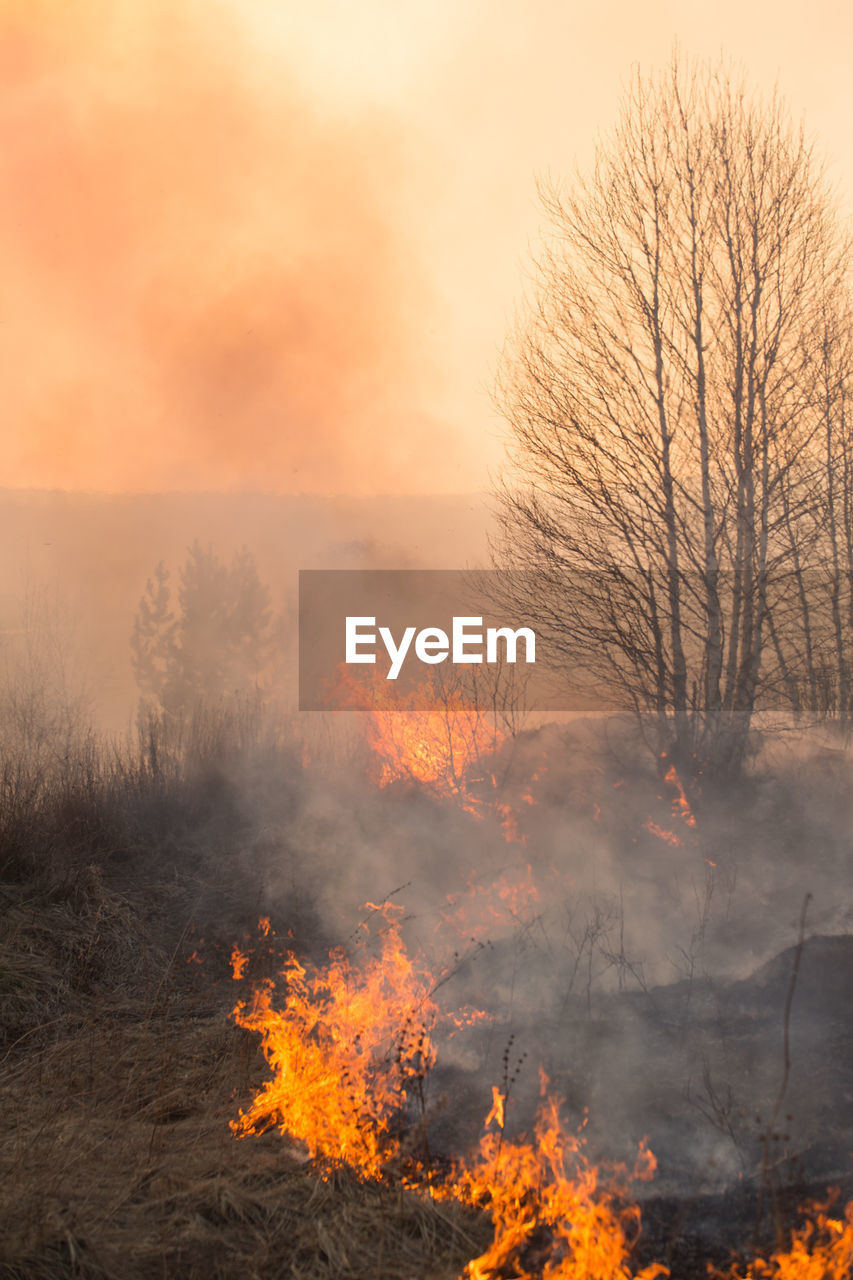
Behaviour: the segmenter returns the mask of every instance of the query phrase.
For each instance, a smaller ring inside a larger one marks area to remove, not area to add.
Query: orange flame
[[[378,710],[370,712],[367,730],[368,740],[379,761],[379,785],[384,786],[398,780],[413,780],[429,787],[441,794],[452,795],[471,801],[466,784],[466,775],[471,766],[483,755],[494,750],[500,745],[501,735],[480,713],[466,708],[451,708],[446,711],[414,711],[399,713]]]
[[[406,695],[395,691],[392,698],[380,673],[362,677],[357,683],[341,666],[331,689],[335,704],[363,709],[366,691],[371,705],[366,717],[365,732],[375,763],[375,782],[383,788],[400,781],[415,782],[437,796],[449,798],[479,819],[491,811],[497,816],[507,842],[525,844],[527,836],[519,831],[519,817],[513,806],[499,798],[500,787],[495,773],[474,777],[476,764],[499,750],[507,739],[491,713],[469,703],[461,691],[417,688]],[[525,807],[537,804],[530,787],[519,798]],[[488,779],[494,796],[483,795],[477,786]],[[539,770],[531,775],[530,786],[541,778]],[[424,703],[436,703],[431,710],[423,710]]]
[[[422,1084],[436,1057],[430,1032],[437,1015],[428,974],[410,961],[400,938],[398,911],[386,904],[376,912],[382,920],[381,953],[356,966],[339,950],[324,970],[305,967],[291,953],[284,970],[288,990],[283,1010],[273,1007],[273,983],[268,980],[256,990],[251,1005],[238,1004],[233,1014],[239,1025],[261,1033],[264,1052],[274,1074],[231,1128],[240,1137],[276,1126],[330,1164],[344,1160],[366,1176],[378,1179],[402,1148],[398,1121],[404,1117],[407,1094],[423,1097]],[[557,1101],[547,1096],[540,1107],[533,1141],[508,1139],[504,1133],[506,1094],[494,1087],[485,1133],[475,1157],[457,1166],[442,1182],[421,1168],[420,1185],[428,1183],[434,1197],[456,1198],[489,1211],[496,1231],[490,1248],[466,1267],[467,1280],[489,1280],[511,1274],[519,1280],[628,1280],[631,1245],[639,1225],[639,1209],[616,1207],[622,1185],[601,1186],[597,1169],[586,1160],[580,1138],[563,1130]],[[655,1161],[642,1147],[632,1177],[651,1177]],[[637,1280],[650,1280],[666,1274],[665,1267],[651,1266],[637,1273]]]
[[[423,1099],[423,1082],[436,1057],[430,1032],[437,1016],[429,974],[410,960],[399,935],[399,909],[387,903],[373,909],[382,923],[380,954],[355,965],[341,951],[333,952],[326,970],[304,967],[291,953],[286,964],[287,995],[283,1010],[273,1008],[273,983],[268,980],[255,991],[251,1005],[238,1004],[233,1014],[239,1025],[261,1033],[263,1049],[274,1074],[231,1128],[240,1137],[278,1126],[330,1165],[343,1160],[370,1178],[379,1178],[402,1149],[401,1124],[410,1095]],[[542,1072],[542,1099],[531,1138],[510,1139],[506,1133],[507,1092],[495,1087],[478,1151],[439,1181],[421,1168],[420,1185],[428,1183],[434,1197],[456,1199],[489,1212],[495,1233],[488,1250],[466,1265],[464,1280],[491,1280],[510,1275],[516,1280],[650,1280],[669,1275],[660,1263],[635,1270],[630,1255],[640,1227],[640,1208],[624,1199],[629,1182],[651,1178],[657,1162],[642,1143],[633,1170],[610,1168],[606,1181],[585,1154],[583,1136],[567,1130]],[[791,1245],[741,1270],[736,1264],[727,1273],[713,1272],[717,1280],[849,1280],[853,1263],[853,1201],[839,1218],[829,1216],[829,1205],[816,1205],[805,1225],[794,1233]],[[236,978],[242,976],[248,958],[235,947],[231,957]]]
[[[629,1269],[631,1245],[639,1230],[639,1208],[617,1208],[620,1186],[600,1186],[598,1170],[585,1157],[581,1136],[566,1132],[560,1119],[558,1100],[545,1096],[535,1123],[534,1141],[508,1141],[504,1134],[504,1099],[499,1090],[493,1088],[493,1105],[485,1123],[498,1126],[483,1137],[477,1158],[459,1174],[452,1191],[465,1201],[487,1208],[495,1228],[494,1240],[486,1252],[466,1265],[467,1280],[491,1280],[500,1275],[526,1280],[547,1276],[548,1280],[626,1280],[633,1275],[639,1280],[669,1275],[666,1268],[655,1263],[636,1273]],[[654,1156],[642,1146],[631,1178],[651,1178],[655,1167]]]
[[[402,943],[394,908],[386,903],[378,913],[382,920],[381,953],[356,968],[341,949],[333,953],[325,971],[303,966],[291,952],[282,973],[287,985],[286,1005],[282,1011],[273,1007],[273,983],[269,980],[255,990],[251,1005],[239,1003],[233,1013],[238,1025],[261,1033],[263,1052],[274,1074],[231,1128],[241,1137],[275,1127],[304,1143],[311,1155],[348,1163],[374,1179],[399,1149],[399,1141],[392,1133],[392,1124],[406,1106],[408,1086],[424,1077],[435,1059],[429,1032],[437,1012],[430,997],[431,979],[411,962]]]
[[[673,846],[680,846],[682,842],[678,835],[675,832],[662,828],[650,818],[643,824],[643,829],[656,836],[667,843]]]
[[[473,941],[481,941],[494,932],[503,932],[506,928],[529,923],[540,911],[541,897],[530,863],[514,868],[506,868],[488,881],[469,879],[465,891],[457,895],[449,895],[437,929],[447,926],[458,936],[463,936]]]
[[[725,1280],[848,1280],[853,1272],[853,1201],[849,1201],[844,1211],[843,1218],[831,1218],[828,1213],[829,1204],[812,1205],[811,1215],[802,1227],[794,1231],[790,1248],[775,1251],[768,1260],[757,1258],[744,1272],[736,1265],[725,1275]],[[723,1280],[723,1273],[713,1272],[717,1280]]]
[[[676,788],[677,794],[672,804],[673,817],[680,816],[685,823],[692,828],[696,826],[696,820],[674,765],[671,765],[665,776],[665,782]]]

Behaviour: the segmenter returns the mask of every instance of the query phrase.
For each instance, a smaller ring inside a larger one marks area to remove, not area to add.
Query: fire
[[[669,1272],[657,1263],[636,1272],[630,1269],[631,1244],[639,1229],[639,1208],[618,1206],[620,1187],[600,1185],[598,1169],[586,1159],[581,1136],[566,1131],[560,1118],[558,1101],[547,1093],[547,1080],[542,1076],[544,1097],[535,1123],[534,1140],[508,1140],[503,1132],[505,1096],[493,1088],[493,1104],[485,1124],[495,1126],[483,1136],[477,1156],[459,1175],[453,1190],[462,1199],[488,1209],[495,1229],[494,1240],[486,1252],[468,1264],[465,1275],[470,1280],[491,1280],[504,1275],[520,1280],[629,1280],[652,1280]],[[642,1147],[631,1178],[651,1178],[655,1167],[654,1156]]]
[[[380,788],[399,781],[414,781],[438,796],[449,798],[476,817],[482,819],[491,812],[496,817],[507,843],[527,844],[527,835],[520,830],[519,811],[501,795],[500,783],[493,771],[482,777],[475,767],[486,757],[498,751],[505,741],[505,736],[490,718],[478,710],[462,707],[450,707],[437,711],[411,711],[398,713],[377,709],[370,712],[366,728],[367,738],[377,764],[377,780]],[[531,807],[537,804],[531,789],[520,796],[522,806]],[[531,784],[539,779],[535,773],[530,780]],[[483,790],[482,783],[487,783],[490,789]]]
[[[674,765],[671,765],[665,776],[664,781],[675,789],[676,795],[672,801],[671,810],[673,819],[682,821],[688,828],[695,829],[696,825],[696,820],[682,784]],[[682,845],[683,841],[676,831],[661,826],[650,817],[643,825],[643,829],[654,835],[668,844],[674,847]]]
[[[643,829],[656,836],[667,843],[673,846],[680,846],[682,842],[680,838],[675,832],[663,828],[650,818],[643,825]]]
[[[467,772],[476,761],[499,748],[504,737],[491,717],[465,699],[461,692],[432,686],[414,688],[406,693],[389,688],[383,674],[377,670],[356,680],[342,665],[337,671],[330,695],[336,706],[363,709],[367,700],[365,731],[377,765],[377,782],[381,788],[397,781],[415,781],[442,795],[452,795],[474,804],[467,790]]]
[[[249,961],[249,956],[241,951],[235,943],[231,954],[232,976],[233,980],[239,980],[243,978]]]
[[[526,835],[519,830],[519,813],[503,798],[496,774],[476,768],[487,757],[495,755],[507,741],[507,735],[499,728],[495,715],[470,702],[461,690],[419,687],[407,693],[389,692],[386,681],[378,671],[356,681],[341,667],[336,674],[332,695],[336,705],[364,710],[366,696],[370,707],[365,716],[365,735],[372,753],[374,780],[381,789],[397,782],[414,782],[436,796],[448,798],[480,820],[491,812],[497,818],[507,843],[526,844]],[[537,803],[531,787],[541,778],[539,769],[530,776],[528,789],[520,796],[520,804],[530,807]],[[482,787],[490,782],[491,791]]]
[[[286,984],[284,1006],[276,1008],[272,980],[259,985],[250,1004],[239,1003],[233,1014],[239,1025],[261,1033],[263,1049],[273,1075],[231,1127],[239,1138],[275,1127],[301,1142],[327,1168],[343,1161],[373,1180],[388,1177],[396,1162],[415,1145],[405,1137],[415,1131],[426,1155],[424,1084],[437,1056],[432,1035],[439,1017],[431,974],[409,958],[400,935],[400,910],[387,903],[369,909],[381,924],[379,955],[364,955],[358,965],[338,949],[324,969],[303,965],[290,953],[282,973]],[[636,1270],[631,1255],[640,1227],[640,1209],[626,1197],[630,1182],[652,1178],[657,1162],[642,1143],[633,1169],[609,1168],[605,1176],[586,1156],[583,1134],[568,1129],[542,1072],[542,1095],[531,1138],[507,1136],[506,1125],[510,1086],[492,1087],[492,1101],[477,1152],[438,1173],[424,1160],[407,1159],[404,1185],[442,1199],[453,1198],[489,1213],[495,1233],[487,1250],[467,1264],[463,1280],[657,1280],[670,1273],[658,1263]],[[841,1217],[830,1217],[828,1205],[816,1206],[806,1224],[793,1234],[791,1245],[747,1266],[714,1273],[716,1280],[849,1280],[853,1263],[853,1201]],[[242,976],[249,958],[236,948],[231,956],[236,978]],[[268,920],[260,921],[261,937],[270,933]]]
[[[287,995],[283,1010],[274,1006],[274,983],[269,979],[255,989],[251,1004],[239,1003],[233,1013],[238,1025],[261,1033],[263,1052],[274,1074],[232,1126],[239,1137],[276,1127],[305,1144],[310,1155],[350,1164],[366,1176],[376,1179],[401,1147],[392,1129],[407,1106],[409,1092],[416,1088],[435,1061],[430,1033],[436,1011],[430,995],[432,979],[411,962],[400,939],[398,909],[387,903],[373,910],[382,922],[380,953],[355,966],[341,949],[333,953],[325,970],[305,966],[290,952],[283,969]]]
[[[848,1280],[853,1270],[853,1201],[849,1201],[844,1211],[843,1218],[830,1218],[828,1204],[812,1206],[811,1215],[803,1226],[794,1231],[790,1248],[775,1251],[768,1260],[757,1258],[744,1272],[736,1265],[723,1278],[722,1273],[714,1273],[718,1280]]]
[[[448,896],[437,930],[448,926],[453,934],[475,941],[482,941],[494,932],[503,932],[506,928],[528,923],[541,911],[541,895],[529,863],[514,868],[507,867],[488,881],[469,879],[464,892]]]
[[[486,1129],[493,1121],[499,1129],[503,1130],[505,1122],[505,1118],[504,1107],[505,1099],[504,1095],[497,1086],[492,1086],[493,1099],[492,1103],[492,1107],[487,1116],[485,1122]]]
[[[275,1127],[301,1142],[328,1167],[344,1161],[370,1179],[386,1178],[396,1158],[404,1153],[406,1116],[413,1102],[424,1121],[424,1081],[436,1058],[432,1032],[438,1016],[430,974],[410,960],[400,937],[400,910],[387,903],[372,909],[382,925],[380,953],[355,964],[339,949],[324,969],[308,967],[289,954],[284,968],[285,1000],[281,1010],[274,1004],[274,984],[268,979],[255,990],[251,1004],[239,1003],[233,1013],[238,1025],[258,1032],[273,1075],[231,1127],[239,1138]],[[475,1155],[446,1170],[442,1178],[422,1162],[408,1162],[414,1173],[403,1185],[428,1189],[436,1199],[454,1198],[488,1211],[494,1225],[494,1240],[486,1252],[466,1266],[466,1280],[489,1280],[508,1275],[524,1280],[650,1280],[667,1272],[655,1265],[636,1273],[630,1269],[631,1244],[639,1229],[639,1209],[621,1206],[622,1185],[602,1186],[597,1169],[586,1160],[581,1138],[563,1129],[557,1100],[544,1096],[532,1141],[508,1139],[504,1131],[508,1089],[493,1088],[486,1132]],[[633,1176],[650,1177],[654,1168],[654,1158],[642,1147]]]
[[[696,820],[674,765],[671,765],[665,776],[665,781],[676,789],[676,797],[673,801],[672,806],[673,816],[681,817],[687,826],[692,828],[696,826]]]
[[[400,780],[413,780],[432,788],[440,793],[466,797],[466,772],[481,756],[496,749],[500,742],[499,732],[476,711],[459,708],[446,711],[414,711],[399,713],[378,710],[370,712],[367,731],[368,740],[379,762],[379,786]]]

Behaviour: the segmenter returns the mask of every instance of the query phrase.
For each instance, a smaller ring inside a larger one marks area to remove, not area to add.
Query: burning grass
[[[438,984],[406,952],[399,931],[399,909],[388,903],[370,909],[381,922],[381,950],[356,966],[341,949],[332,954],[327,966],[309,971],[290,953],[282,970],[283,1004],[276,1008],[274,983],[268,979],[255,987],[252,1003],[239,1002],[233,1014],[239,1026],[258,1032],[271,1075],[233,1126],[238,1135],[262,1133],[274,1125],[333,1170],[345,1164],[369,1182],[395,1180],[445,1204],[454,1202],[486,1212],[494,1233],[488,1248],[464,1268],[469,1280],[535,1280],[652,1280],[668,1272],[656,1264],[637,1270],[630,1256],[640,1228],[639,1208],[621,1201],[628,1179],[624,1170],[611,1171],[606,1181],[585,1156],[582,1138],[566,1129],[543,1075],[543,1098],[532,1139],[512,1138],[504,1133],[511,1082],[507,1071],[502,1090],[495,1088],[486,1131],[473,1158],[456,1153],[436,1166],[430,1152],[424,1084],[436,1058],[431,1032],[441,1013],[433,998]],[[641,1147],[631,1179],[651,1177],[654,1157]],[[413,1098],[417,1104],[415,1122],[406,1124]],[[268,936],[268,921],[261,921],[261,936]],[[234,975],[241,980],[246,968],[242,962]]]
[[[252,1002],[239,1002],[233,1014],[239,1026],[258,1033],[271,1074],[232,1127],[239,1136],[264,1133],[272,1126],[304,1145],[330,1182],[347,1166],[367,1184],[413,1189],[432,1203],[463,1205],[487,1214],[493,1232],[489,1243],[463,1267],[465,1280],[657,1280],[671,1272],[659,1261],[639,1262],[634,1255],[641,1233],[641,1211],[628,1192],[632,1183],[652,1178],[657,1161],[642,1142],[633,1169],[599,1167],[587,1158],[583,1133],[569,1130],[542,1072],[542,1098],[531,1137],[510,1135],[505,1128],[514,1074],[510,1074],[507,1048],[502,1088],[492,1087],[493,1101],[478,1149],[467,1156],[456,1151],[434,1162],[430,1149],[425,1081],[437,1057],[431,1030],[442,1022],[434,996],[444,981],[432,981],[427,971],[410,959],[400,937],[398,911],[388,903],[370,909],[382,924],[380,952],[354,961],[339,948],[324,967],[305,968],[291,952],[281,970],[279,990],[270,978],[255,987]],[[733,1263],[724,1280],[847,1280],[853,1260],[853,1201],[842,1222],[819,1207],[785,1246],[743,1268]],[[242,952],[234,977],[243,979],[249,958]],[[413,1091],[420,1104],[414,1124],[410,1112]],[[269,936],[268,920],[261,921],[261,936]]]
[[[305,1144],[310,1155],[348,1163],[367,1177],[377,1178],[401,1149],[400,1140],[391,1132],[410,1090],[415,1092],[435,1061],[430,1032],[437,1010],[431,996],[431,978],[411,962],[401,938],[393,904],[370,908],[383,923],[380,954],[357,969],[341,949],[334,952],[327,967],[309,970],[290,952],[281,975],[287,989],[285,1009],[275,1008],[273,983],[269,980],[255,988],[251,1004],[239,1003],[234,1013],[238,1025],[261,1034],[261,1044],[273,1074],[234,1127],[239,1134],[258,1133],[275,1124]]]
[[[793,1230],[791,1244],[775,1249],[767,1259],[758,1257],[744,1269],[740,1263],[734,1263],[726,1273],[712,1271],[712,1280],[848,1280],[853,1272],[853,1201],[839,1214],[830,1214],[831,1202],[808,1206],[804,1223]]]
[[[0,1279],[77,1276],[113,1280],[290,1275],[308,1280],[532,1280],[619,1280],[660,1275],[667,1252],[653,1198],[646,1200],[644,1235],[625,1173],[593,1164],[583,1140],[547,1094],[527,1136],[515,1131],[510,1073],[497,1087],[482,1142],[467,1154],[436,1092],[444,1030],[474,1020],[474,1011],[451,1007],[453,984],[403,946],[400,913],[383,904],[343,950],[321,961],[328,948],[302,898],[289,895],[281,868],[292,848],[308,863],[307,818],[293,823],[287,795],[276,810],[232,785],[246,761],[219,745],[182,761],[155,744],[135,762],[86,757],[25,787],[22,772],[9,771],[0,822],[0,989],[4,1035],[0,1096],[7,1119],[0,1161]],[[548,779],[536,755],[537,788],[517,785],[513,811],[530,848],[497,839],[499,854],[461,894],[438,882],[435,913],[421,923],[432,947],[436,922],[487,958],[496,956],[506,929],[528,928],[564,890],[564,881],[547,879],[536,835]],[[795,1235],[726,1274],[729,1280],[844,1280],[851,1270],[852,1217],[823,1207]],[[696,827],[677,779],[667,778],[655,815],[680,834],[673,858],[701,860],[707,805]],[[278,885],[274,916],[297,935],[272,979],[272,933],[262,929],[266,970],[240,939],[263,909],[272,882]],[[581,960],[588,972],[586,1011],[593,985],[593,955],[626,968],[625,950],[581,919],[575,961],[562,975],[569,992]],[[451,792],[429,785],[432,818],[444,804],[460,818],[448,831],[487,842],[486,825]],[[288,752],[261,760],[258,775],[268,794],[306,785]],[[411,795],[385,786],[369,799],[377,826],[404,810],[413,830]],[[637,833],[646,814],[617,779],[626,832]],[[233,989],[229,956],[243,985],[237,1026],[227,1020]],[[672,1275],[687,1280],[706,1273],[699,1246],[689,1267]],[[497,792],[478,763],[467,786]],[[614,818],[601,810],[589,820],[597,832]],[[649,1173],[652,1159],[641,1149],[635,1174]],[[746,1241],[751,1223],[745,1209],[735,1232]],[[345,791],[348,841],[356,802]],[[317,805],[319,831],[328,839],[328,814]],[[545,1037],[534,1009],[525,1027]],[[468,999],[480,978],[466,974]],[[431,846],[408,850],[413,863]]]
[[[568,1132],[560,1117],[558,1101],[546,1093],[547,1083],[543,1076],[543,1101],[538,1113],[532,1140],[504,1138],[504,1102],[498,1093],[488,1123],[493,1119],[497,1130],[485,1133],[476,1157],[463,1165],[447,1192],[487,1209],[493,1226],[493,1239],[485,1252],[466,1266],[465,1276],[473,1280],[492,1280],[496,1277],[511,1276],[523,1280],[623,1280],[649,1280],[668,1275],[667,1267],[654,1263],[637,1270],[630,1255],[640,1231],[640,1209],[623,1198],[628,1189],[615,1180],[626,1172],[610,1170],[608,1183],[602,1183],[600,1172],[585,1156],[582,1136]],[[655,1163],[650,1152],[641,1148],[631,1179],[651,1177]]]

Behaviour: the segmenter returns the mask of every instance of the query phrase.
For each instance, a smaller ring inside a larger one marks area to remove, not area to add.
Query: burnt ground
[[[643,1229],[637,1248],[637,1261],[665,1263],[677,1278],[705,1275],[708,1262],[724,1270],[734,1256],[771,1252],[800,1218],[800,1206],[825,1201],[833,1190],[842,1207],[853,1195],[853,936],[816,936],[784,951],[739,981],[686,980],[643,992],[615,994],[597,1001],[592,1013],[578,1000],[558,1018],[514,1019],[508,1058],[512,1070],[509,1132],[530,1130],[538,1103],[535,1064],[542,1061],[554,1091],[567,1100],[565,1115],[583,1127],[586,1149],[601,1160],[630,1167],[640,1141],[646,1139],[658,1162],[654,1182],[632,1189],[642,1207]],[[447,1101],[435,1121],[435,1145],[473,1144],[489,1099],[481,1074],[438,1066],[435,1085]]]

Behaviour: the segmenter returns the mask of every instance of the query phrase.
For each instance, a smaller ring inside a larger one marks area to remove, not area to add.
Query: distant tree
[[[131,637],[132,662],[137,684],[144,699],[160,701],[167,683],[175,649],[175,635],[177,624],[170,606],[169,572],[161,560],[155,568],[153,579],[148,579],[145,591],[138,608]]]
[[[269,589],[261,582],[253,556],[245,549],[237,553],[228,567],[210,547],[204,549],[196,539],[188,551],[188,557],[180,571],[175,608],[169,583],[169,571],[161,561],[148,581],[135,618],[131,641],[133,670],[144,701],[175,717],[202,704],[226,700],[261,688],[267,675],[275,633]]]

